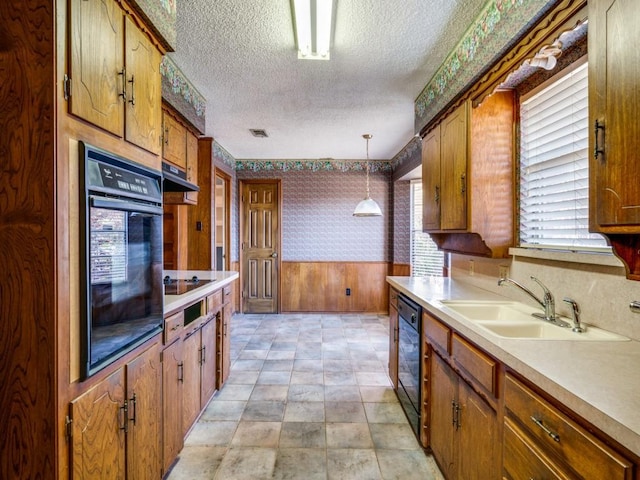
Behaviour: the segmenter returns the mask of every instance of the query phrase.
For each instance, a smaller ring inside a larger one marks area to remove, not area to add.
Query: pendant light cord
[[[370,191],[369,170],[369,138],[366,138],[366,156],[367,160],[366,167],[366,195],[367,199],[370,198]]]

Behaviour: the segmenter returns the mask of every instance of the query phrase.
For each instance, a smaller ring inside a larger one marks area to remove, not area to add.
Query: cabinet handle
[[[122,422],[120,428],[120,430],[124,430],[125,433],[129,432],[128,431],[128,404],[126,400],[125,400],[123,405],[119,408],[122,418]]]
[[[457,430],[462,427],[461,426],[460,415],[460,411],[461,409],[459,404],[457,403],[456,402],[455,411],[455,420],[456,430]]]
[[[599,155],[604,155],[604,148],[599,147],[599,140],[600,130],[604,136],[604,122],[600,122],[597,118],[594,123],[594,150],[593,154],[595,159],[597,160]]]
[[[127,98],[126,91],[126,70],[123,66],[122,71],[118,72],[118,75],[122,77],[122,89],[120,95],[119,93],[119,97],[123,97],[121,98],[126,102]]]
[[[127,82],[131,84],[131,98],[129,99],[129,103],[133,106],[135,106],[135,99],[134,86],[135,84],[134,75],[132,75],[130,80]]]
[[[201,364],[202,364],[206,363],[206,346],[203,346],[201,350]]]
[[[165,126],[164,129],[164,141],[165,145],[169,145],[169,140],[168,129],[169,131],[168,127]]]
[[[452,426],[456,427],[456,404],[455,400],[452,400],[451,404],[452,406]]]
[[[183,325],[181,324],[178,324],[174,325],[171,329],[171,331],[175,331]]]
[[[531,420],[537,425],[550,437],[556,442],[560,442],[560,436],[556,433],[552,431],[544,425],[543,421],[534,417],[535,416],[530,416]]]
[[[434,200],[436,204],[439,204],[440,198],[440,188],[437,184],[435,187],[435,193]]]
[[[183,363],[182,361],[178,363],[178,382],[183,383],[184,383],[184,361]]]
[[[135,426],[136,423],[136,416],[137,408],[136,410],[137,402],[136,396],[135,392],[132,398],[131,397],[131,402],[133,406],[133,415],[131,419],[131,420]]]
[[[460,181],[461,179],[461,194],[463,194],[464,195],[466,191],[466,175],[467,174],[463,173],[461,175]]]

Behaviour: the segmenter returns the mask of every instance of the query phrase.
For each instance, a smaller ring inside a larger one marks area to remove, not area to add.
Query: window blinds
[[[432,240],[430,236],[422,231],[422,208],[423,204],[422,187],[421,180],[411,182],[411,268],[413,277],[435,276],[439,277],[443,277],[444,257],[443,252],[438,250],[436,245]]]
[[[588,102],[587,63],[585,62],[521,103],[521,163],[520,186],[520,234],[521,246],[550,247],[562,249],[586,250],[590,247],[607,247],[602,236],[588,233]]]

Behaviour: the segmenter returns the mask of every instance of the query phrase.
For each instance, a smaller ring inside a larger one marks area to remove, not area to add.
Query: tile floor
[[[302,479],[334,479],[347,480],[402,479],[441,480],[442,476],[432,458],[420,449],[387,377],[388,347],[388,317],[372,315],[314,315],[282,314],[278,315],[234,315],[232,322],[232,366],[228,382],[214,397],[186,439],[179,459],[167,478],[171,480],[215,479],[219,480]]]

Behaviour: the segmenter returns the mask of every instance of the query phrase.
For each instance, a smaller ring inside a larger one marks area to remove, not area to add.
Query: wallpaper
[[[355,207],[365,196],[366,184],[364,173],[355,171],[328,171],[236,170],[237,180],[258,178],[269,179],[282,179],[282,261],[391,261],[391,221],[393,214],[391,210],[390,172],[377,172],[370,175],[370,195],[381,207],[384,216],[359,218],[351,216]]]
[[[176,0],[132,0],[132,4],[145,20],[152,28],[162,44],[167,51],[175,51],[177,34],[176,31],[176,19],[177,11]]]
[[[410,264],[411,223],[410,202],[410,181],[397,181],[393,183],[393,263],[404,264]]]

